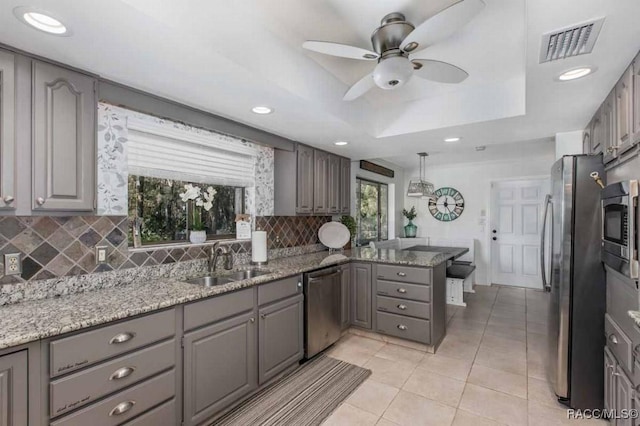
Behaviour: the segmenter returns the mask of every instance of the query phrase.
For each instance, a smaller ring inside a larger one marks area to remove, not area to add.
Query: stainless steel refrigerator
[[[547,195],[541,238],[541,262],[544,291],[549,291],[547,372],[559,401],[574,409],[603,408],[603,364],[605,299],[606,295],[604,270],[601,260],[601,214],[600,188],[589,175],[595,171],[604,178],[602,155],[563,156],[551,169],[551,194]],[[550,272],[546,273],[549,264],[544,259],[550,260]]]

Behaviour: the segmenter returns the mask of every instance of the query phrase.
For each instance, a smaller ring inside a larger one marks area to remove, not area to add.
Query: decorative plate
[[[431,214],[435,219],[445,222],[452,221],[458,218],[462,213],[464,209],[464,199],[461,193],[455,189],[450,187],[444,187],[437,189],[434,193],[435,199],[430,199],[428,207]]]
[[[350,234],[348,228],[340,222],[328,222],[321,226],[318,232],[318,236],[321,243],[327,247],[333,249],[339,249],[344,247],[350,240]]]

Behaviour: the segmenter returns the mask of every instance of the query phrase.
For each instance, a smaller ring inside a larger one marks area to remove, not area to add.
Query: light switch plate
[[[96,264],[98,265],[107,263],[108,255],[108,247],[106,246],[96,246],[95,249],[96,250],[95,254]]]
[[[4,275],[20,275],[22,272],[22,266],[21,257],[20,253],[13,253],[9,254],[4,254]]]

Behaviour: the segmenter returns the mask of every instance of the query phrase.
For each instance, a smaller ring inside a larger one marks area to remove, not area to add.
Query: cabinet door
[[[625,72],[615,87],[615,115],[616,139],[617,153],[620,154],[632,146],[632,123],[633,119],[632,112],[633,107],[632,102],[632,88],[633,68],[631,65]]]
[[[341,212],[340,181],[341,169],[340,158],[334,155],[329,155],[329,166],[327,180],[327,184],[328,192],[327,197],[329,201],[328,206],[328,212],[332,214],[336,214]]]
[[[313,193],[314,203],[314,213],[322,213],[326,214],[329,212],[328,205],[328,182],[329,160],[329,153],[316,150],[314,152],[314,189]]]
[[[596,112],[591,122],[591,130],[590,134],[591,146],[591,154],[597,154],[602,152],[604,145],[603,141],[604,133],[603,135],[602,116],[602,105]]]
[[[640,143],[640,53],[635,59],[632,65],[632,113],[633,119],[632,121],[633,143]]]
[[[350,197],[351,193],[350,189],[351,177],[351,161],[346,158],[341,158],[341,173],[340,182],[341,214],[350,214],[351,207],[350,202]]]
[[[302,294],[268,306],[259,311],[259,383],[262,384],[292,365],[302,359],[304,351],[303,332],[304,311]]]
[[[584,129],[583,134],[583,139],[582,146],[583,154],[590,154],[591,152],[591,124],[590,122],[586,129]]]
[[[615,377],[616,364],[615,359],[609,349],[605,347],[604,352],[604,401],[605,409],[614,409],[616,405],[615,402],[615,393],[616,389],[615,382]]]
[[[257,388],[257,334],[254,313],[250,312],[184,335],[184,425],[199,424],[248,393]]]
[[[351,271],[349,266],[342,266],[340,270],[341,274],[341,326],[342,330],[347,329],[350,324],[350,300],[351,284],[350,286],[351,278]]]
[[[0,357],[0,426],[27,426],[27,403],[28,399],[27,382],[27,351],[22,351]]]
[[[0,210],[15,210],[17,193],[15,185],[15,167],[16,155],[15,150],[16,146],[14,113],[15,109],[15,56],[8,52],[0,51]]]
[[[626,413],[627,413],[634,408],[634,396],[633,385],[629,378],[626,375],[619,365],[616,367],[615,378],[616,376],[615,385],[615,408],[618,416],[621,416],[616,421],[616,426],[633,426],[633,421],[629,418],[624,418]]]
[[[95,80],[90,77],[35,60],[32,65],[33,97],[33,127],[32,208],[38,211],[90,211],[94,210],[96,157],[95,153],[96,133],[96,109]]]
[[[602,118],[602,128],[604,147],[605,147],[603,159],[605,163],[609,162],[617,158],[617,152],[618,148],[617,144],[615,114],[615,88],[607,97],[602,107],[601,120]]]
[[[313,213],[314,201],[314,173],[315,175],[314,153],[314,149],[301,145],[299,145],[297,149],[297,196],[296,213]]]
[[[363,263],[352,263],[351,270],[351,323],[356,326],[363,328],[372,329],[372,292],[371,269],[371,265]]]

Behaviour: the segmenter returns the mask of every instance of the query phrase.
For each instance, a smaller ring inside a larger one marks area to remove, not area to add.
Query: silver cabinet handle
[[[115,371],[109,378],[110,381],[123,379],[129,376],[135,371],[135,367],[124,367]]]
[[[39,197],[36,199],[36,203],[40,206],[44,205],[45,203],[45,199],[41,197]]]
[[[6,204],[10,204],[11,203],[15,200],[13,196],[5,196],[4,199],[3,199]]]
[[[399,293],[404,294],[408,291],[406,289],[402,288],[398,288],[397,291]]]
[[[121,415],[132,409],[136,403],[136,401],[132,400],[120,403],[113,408],[109,413],[110,418],[111,417]]]
[[[302,282],[298,282],[297,285],[298,288],[302,288]]]
[[[135,337],[135,333],[129,332],[126,332],[118,334],[110,339],[109,344],[121,344],[126,342],[129,341]]]
[[[263,313],[259,315],[262,317],[260,318],[265,319],[267,315],[268,314]]]
[[[406,310],[407,308],[407,306],[403,304],[399,304],[398,306],[397,304],[397,308],[401,310]]]
[[[405,325],[401,324],[397,326],[397,328],[403,331],[408,329],[409,328]]]
[[[406,273],[402,272],[398,272],[397,275],[401,277],[406,277]]]
[[[252,323],[255,323],[255,318],[251,317],[249,321]]]
[[[619,149],[619,147],[617,146],[607,147],[607,152],[611,154],[612,153],[613,153]]]
[[[614,335],[613,333],[609,335],[609,340],[614,344],[618,344],[618,340],[615,334]]]

